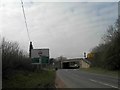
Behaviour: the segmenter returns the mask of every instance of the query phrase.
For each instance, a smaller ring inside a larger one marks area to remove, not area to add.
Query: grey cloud
[[[63,55],[69,58],[77,57],[81,57],[83,56],[83,52],[88,52],[95,46],[100,43],[100,39],[106,30],[108,24],[113,24],[116,18],[117,18],[116,14],[117,10],[115,10],[114,9],[116,8],[115,3],[110,9],[109,5],[105,7],[100,9],[99,13],[101,14],[99,16],[97,15],[98,11],[94,11],[97,10],[92,8],[95,7],[97,8],[98,4],[102,6],[102,4],[96,3],[39,3],[38,5],[34,4],[30,7],[25,8],[28,25],[31,39],[35,48],[41,48],[46,47],[50,48],[50,57],[56,57],[62,55]],[[28,51],[28,47],[29,43],[25,27],[22,13],[21,8],[17,8],[14,10],[10,9],[3,15],[7,17],[2,19],[5,20],[5,23],[2,23],[2,25],[4,36],[12,40],[14,40],[20,42],[21,47]],[[14,35],[15,38],[11,37]],[[113,11],[114,10],[114,13],[110,12]],[[16,33],[20,33],[18,34],[16,36]],[[9,8],[5,8],[3,9],[7,9]],[[108,17],[108,13],[110,14]],[[93,12],[90,11],[93,10]]]

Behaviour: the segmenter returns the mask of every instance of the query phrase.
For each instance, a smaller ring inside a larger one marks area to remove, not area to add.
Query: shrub
[[[2,71],[3,77],[3,78],[8,76],[9,75],[13,74],[14,73],[16,72],[14,71],[21,70],[32,70],[31,61],[28,57],[23,54],[23,50],[21,50],[18,43],[17,42],[13,42],[7,41],[3,38],[2,43],[2,69],[3,73]]]
[[[111,70],[120,70],[120,65],[119,67],[120,63],[120,59],[119,61],[120,55],[120,17],[119,17],[116,23],[114,24],[116,25],[111,25],[108,29],[106,35],[105,33],[103,40],[104,38],[104,44],[101,44],[93,49],[92,52],[94,52],[93,64],[94,68],[96,65],[96,67],[100,67]]]

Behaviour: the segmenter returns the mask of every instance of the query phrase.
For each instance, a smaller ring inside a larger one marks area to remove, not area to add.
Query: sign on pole
[[[31,55],[32,63],[35,64],[45,64],[49,63],[49,49],[32,49],[31,51]]]

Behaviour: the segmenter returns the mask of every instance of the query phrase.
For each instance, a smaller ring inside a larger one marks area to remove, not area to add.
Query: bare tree
[[[2,67],[3,71],[2,69],[3,73],[3,77],[7,77],[5,76],[9,75],[15,71],[20,70],[27,70],[31,68],[31,63],[30,65],[31,61],[23,54],[23,50],[21,50],[18,43],[16,42],[14,42],[6,41],[5,38],[3,38],[2,43]]]

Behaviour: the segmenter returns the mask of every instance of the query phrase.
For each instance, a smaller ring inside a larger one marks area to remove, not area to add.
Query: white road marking
[[[112,85],[102,82],[91,79],[89,79],[90,81],[98,83],[104,85],[109,86],[115,88],[119,88],[117,87]]]
[[[98,74],[94,73],[90,73],[92,74],[101,76],[105,76],[113,78],[116,78],[114,79],[118,78],[118,75],[115,77],[110,76],[106,75]]]

